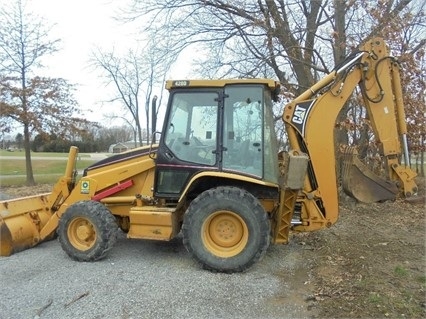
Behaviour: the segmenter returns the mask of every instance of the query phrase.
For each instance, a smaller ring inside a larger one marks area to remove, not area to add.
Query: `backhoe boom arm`
[[[360,201],[371,202],[395,198],[400,193],[406,196],[412,195],[417,189],[414,180],[415,174],[407,167],[401,165],[400,157],[403,150],[407,162],[405,114],[402,99],[402,94],[398,63],[389,54],[383,39],[375,38],[344,62],[343,66],[333,71],[286,106],[283,117],[289,137],[290,148],[308,154],[310,158],[308,173],[303,190],[303,195],[300,200],[302,207],[302,225],[295,226],[295,230],[312,230],[328,226],[336,222],[338,215],[338,197],[336,161],[337,146],[334,138],[337,117],[356,88],[360,87],[369,119],[387,172],[387,177],[383,179],[369,171],[359,161],[356,150],[352,148],[345,148],[345,157],[351,159],[351,163],[343,173],[343,186],[352,195]]]

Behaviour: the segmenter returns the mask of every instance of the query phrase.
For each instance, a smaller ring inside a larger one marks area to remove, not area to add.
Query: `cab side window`
[[[217,135],[218,108],[217,103],[217,93],[213,92],[203,92],[198,94],[184,93],[175,93],[173,97],[172,108],[170,116],[167,125],[167,129],[165,137],[165,144],[178,159],[189,162],[207,165],[215,165],[216,161]]]
[[[225,100],[223,135],[223,141],[225,148],[223,159],[223,169],[235,170],[260,177],[263,177],[263,124],[263,91],[262,87],[256,86],[228,86],[225,92],[228,96]]]

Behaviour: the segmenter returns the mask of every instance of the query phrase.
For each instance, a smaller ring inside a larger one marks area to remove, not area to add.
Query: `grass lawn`
[[[32,164],[33,172],[36,183],[41,184],[52,184],[56,182],[58,178],[64,174],[67,162],[68,153],[32,153]],[[0,158],[0,186],[11,186],[24,185],[26,180],[26,169],[24,152],[17,151],[13,152],[5,151],[1,150],[0,155],[4,158]],[[81,171],[85,168],[96,162],[98,160],[91,160],[88,154],[79,154],[76,166],[77,170]],[[8,159],[11,155],[20,158],[18,158]],[[41,159],[38,159],[40,156],[45,158]],[[63,159],[58,159],[58,157],[63,157]]]
[[[59,153],[45,152],[31,152],[31,156],[34,157],[68,157],[68,152]],[[0,156],[12,156],[14,157],[18,156],[24,158],[25,154],[24,150],[7,151],[7,150],[0,149]],[[81,157],[90,157],[90,155],[89,154],[79,153],[80,158]]]
[[[47,174],[55,174],[62,175],[66,169],[67,160],[52,160],[44,159],[42,160],[32,160],[32,166],[34,174],[42,175]],[[0,176],[26,175],[26,167],[24,159],[20,160],[8,160],[0,159]],[[77,160],[77,170],[82,170],[96,161],[82,160]]]

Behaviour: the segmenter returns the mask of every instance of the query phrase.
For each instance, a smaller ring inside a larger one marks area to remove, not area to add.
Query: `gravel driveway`
[[[247,272],[240,274],[212,273],[201,269],[190,257],[179,238],[169,242],[142,241],[125,239],[123,234],[105,260],[92,263],[82,263],[73,261],[64,253],[56,239],[33,248],[8,257],[0,257],[0,318],[53,318],[57,319],[64,318],[307,318],[315,316],[316,307],[310,307],[306,299],[313,294],[313,288],[309,281],[309,254],[314,253],[293,241],[287,246],[271,246],[264,258]]]

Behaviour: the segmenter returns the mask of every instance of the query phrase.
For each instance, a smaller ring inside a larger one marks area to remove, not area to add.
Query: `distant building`
[[[110,153],[119,153],[130,150],[136,148],[135,145],[135,141],[133,140],[134,141],[121,142],[114,144],[110,145],[108,151]]]

